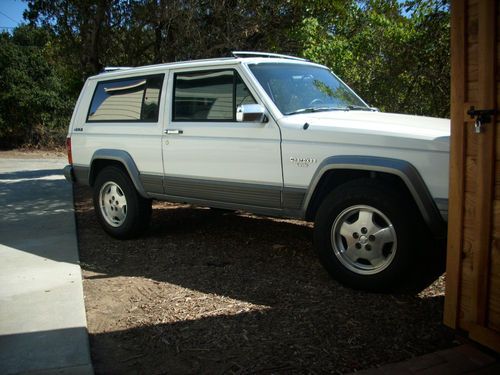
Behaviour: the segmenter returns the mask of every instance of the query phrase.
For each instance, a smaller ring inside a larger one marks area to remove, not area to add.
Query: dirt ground
[[[53,158],[66,158],[67,155],[65,150],[63,149],[37,150],[39,149],[14,149],[12,150],[0,150],[0,158],[32,159]]]
[[[162,203],[155,204],[151,228],[142,238],[126,241],[112,239],[102,231],[94,216],[89,189],[78,186],[75,191],[76,212],[86,308],[93,363],[96,373],[190,374],[195,373],[244,374],[345,373],[406,359],[455,345],[454,335],[442,325],[444,293],[444,276],[440,276],[434,283],[417,293],[371,294],[345,288],[330,278],[317,261],[312,246],[312,225],[298,221],[263,218],[241,213],[225,213],[214,210]]]

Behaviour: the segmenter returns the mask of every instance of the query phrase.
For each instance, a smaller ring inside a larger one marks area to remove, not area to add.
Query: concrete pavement
[[[57,374],[93,374],[90,356],[80,268],[79,263],[71,185],[64,180],[61,169],[65,164],[65,159],[10,159],[0,158],[0,374],[26,373]]]

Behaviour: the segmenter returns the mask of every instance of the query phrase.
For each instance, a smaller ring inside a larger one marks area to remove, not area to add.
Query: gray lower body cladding
[[[161,194],[168,196],[182,197],[210,202],[219,202],[229,204],[263,207],[278,209],[283,208],[295,210],[299,210],[302,206],[306,191],[305,189],[287,189],[283,190],[281,186],[242,183],[237,182],[221,181],[165,176],[166,177],[144,174],[140,174],[141,181],[146,191],[154,195]]]
[[[139,174],[140,183],[147,195],[155,198],[168,200],[168,196],[205,201],[209,203],[214,202],[229,204],[270,208],[274,209],[301,210],[307,189],[287,188],[283,190],[281,186],[243,183],[228,181],[219,181],[147,174]],[[73,181],[80,184],[89,185],[90,167],[74,165],[71,172]]]

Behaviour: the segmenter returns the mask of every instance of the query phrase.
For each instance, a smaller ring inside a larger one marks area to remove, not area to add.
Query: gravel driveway
[[[231,374],[264,373],[344,373],[406,359],[454,345],[454,335],[442,325],[444,294],[444,275],[418,293],[370,294],[345,288],[329,278],[317,260],[311,244],[312,224],[290,220],[280,220],[163,203],[156,203],[151,228],[142,238],[126,241],[113,240],[102,231],[95,218],[88,189],[79,186],[75,192],[77,221],[87,315],[94,369],[99,373],[227,373]]]

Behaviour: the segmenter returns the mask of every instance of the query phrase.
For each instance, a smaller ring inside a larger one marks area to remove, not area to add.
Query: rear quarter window
[[[159,75],[136,77],[98,82],[96,86],[87,117],[87,122],[158,122],[159,104],[164,75]]]

